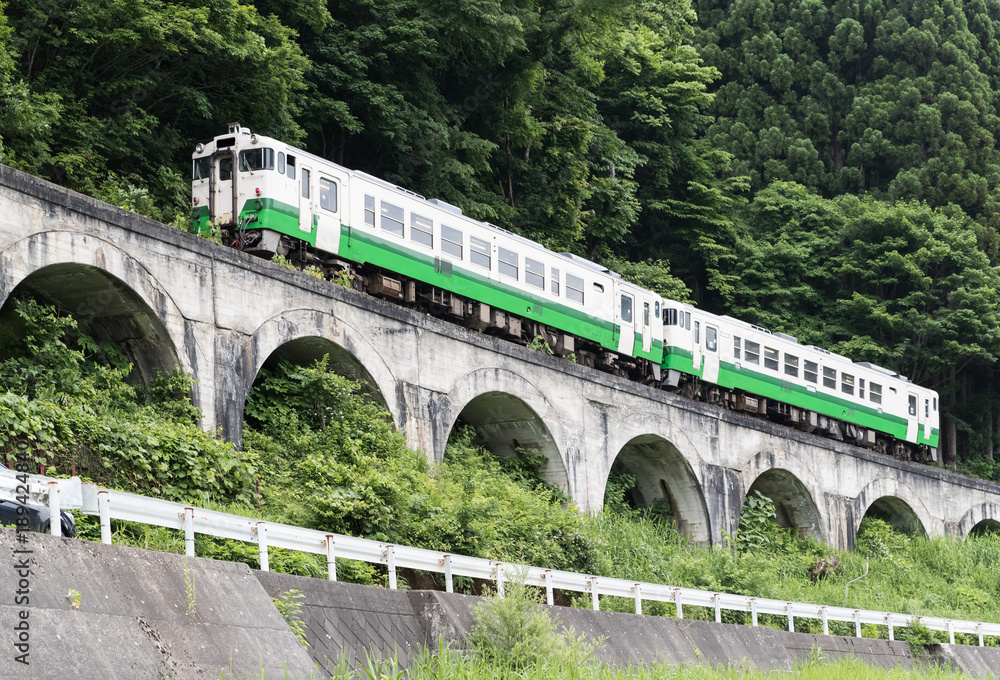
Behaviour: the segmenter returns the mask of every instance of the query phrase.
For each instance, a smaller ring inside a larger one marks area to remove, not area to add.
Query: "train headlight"
[[[258,138],[256,134],[251,134],[250,138],[251,144],[255,144],[254,145],[258,143]]]
[[[196,153],[202,153],[204,149],[204,145],[202,143],[198,143],[196,147]]]

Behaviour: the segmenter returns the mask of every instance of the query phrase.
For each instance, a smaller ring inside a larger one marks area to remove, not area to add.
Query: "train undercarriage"
[[[732,390],[675,370],[661,371],[660,367],[645,359],[624,356],[588,341],[482,303],[378,267],[357,264],[315,250],[307,244],[273,232],[223,228],[224,241],[236,248],[269,260],[279,254],[300,269],[314,268],[326,278],[370,295],[497,337],[539,350],[593,368],[723,408],[855,445],[903,460],[919,462],[937,462],[936,450],[926,446],[912,444],[874,430],[740,390]]]

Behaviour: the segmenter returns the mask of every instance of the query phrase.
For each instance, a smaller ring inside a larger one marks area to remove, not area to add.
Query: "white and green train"
[[[568,253],[556,253],[504,229],[469,218],[453,205],[424,197],[361,172],[354,171],[234,124],[227,133],[197,147],[193,157],[193,215],[196,231],[219,228],[230,245],[269,258],[279,254],[302,266],[316,265],[329,275],[345,272],[356,288],[454,320],[467,326],[523,342],[544,340],[558,356],[574,354],[579,362],[735,409],[779,419],[804,430],[818,432],[904,457],[936,459],[939,434],[938,394],[886,369],[866,363],[856,363],[817,347],[799,345],[794,338],[663,298],[590,261]]]

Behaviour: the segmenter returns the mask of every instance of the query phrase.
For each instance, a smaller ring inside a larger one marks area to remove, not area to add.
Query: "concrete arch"
[[[450,416],[440,418],[441,425],[447,424],[447,430],[435,435],[435,460],[442,461],[448,436],[460,417],[476,429],[477,436],[486,448],[497,455],[514,455],[516,448],[532,449],[547,457],[547,462],[540,472],[548,482],[573,495],[564,456],[559,425],[551,426],[549,422],[558,423],[555,410],[547,398],[534,384],[510,370],[501,368],[480,368],[467,373],[459,379],[448,393]]]
[[[916,529],[922,535],[939,535],[943,533],[941,520],[935,521],[919,496],[908,486],[890,478],[877,478],[862,489],[851,505],[852,512],[851,541],[852,546],[863,518],[873,507],[896,518],[891,524],[902,530]],[[907,526],[915,519],[917,527]]]
[[[666,503],[672,513],[675,525],[680,532],[696,543],[710,544],[712,535],[709,514],[702,487],[691,465],[674,444],[658,435],[648,434],[633,437],[619,451],[611,468],[618,467],[637,479],[631,495],[637,506],[650,505],[658,501]]]
[[[261,323],[250,337],[243,336],[242,346],[227,348],[235,376],[227,391],[224,417],[226,436],[236,443],[241,442],[243,408],[256,377],[267,361],[276,355],[283,355],[293,360],[310,361],[330,353],[330,365],[334,370],[371,386],[373,395],[385,403],[393,418],[394,425],[399,429],[405,428],[406,417],[399,407],[395,380],[389,367],[364,335],[340,319],[329,313],[313,309],[291,309],[275,315]]]
[[[103,340],[110,340],[123,345],[136,363],[136,369],[145,380],[159,369],[168,371],[177,366],[189,374],[198,375],[199,367],[210,365],[211,352],[196,342],[193,326],[182,313],[179,306],[143,263],[111,242],[89,235],[73,232],[61,231],[37,233],[15,242],[0,253],[0,306],[6,303],[12,293],[19,288],[42,300],[57,304],[75,317],[85,331]],[[195,384],[193,397],[196,404],[201,404],[199,387]]]
[[[968,510],[958,524],[958,530],[959,534],[963,539],[968,538],[971,533],[975,530],[985,528],[995,531],[1000,531],[1000,504],[990,503],[984,503]]]
[[[828,541],[830,532],[828,518],[824,517],[817,499],[823,499],[822,486],[812,469],[797,456],[781,449],[768,449],[759,452],[748,461],[741,472],[742,484],[745,490],[744,499],[755,491],[759,491],[774,502],[778,525],[795,528],[802,537],[808,536],[820,541]]]

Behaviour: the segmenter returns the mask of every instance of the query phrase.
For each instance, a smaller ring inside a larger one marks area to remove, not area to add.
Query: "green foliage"
[[[97,342],[79,331],[76,321],[30,299],[16,299],[0,315],[0,384],[5,390],[0,396],[0,453],[9,461],[23,454],[51,475],[75,472],[116,487],[183,501],[212,496],[249,499],[254,480],[254,466],[229,444],[216,439],[196,425],[201,415],[190,402],[191,379],[178,371],[158,375],[141,391],[128,377],[132,369],[116,346]]]
[[[588,642],[584,636],[576,636],[572,629],[561,630],[551,615],[548,607],[542,607],[538,590],[531,588],[515,577],[514,581],[506,582],[503,597],[493,596],[483,599],[473,610],[474,624],[468,635],[468,641],[480,661],[485,665],[517,671],[549,664],[574,663],[587,664],[603,640]]]
[[[528,349],[539,351],[550,356],[554,354],[553,350],[546,340],[543,335],[538,335],[527,345]]]
[[[305,595],[297,589],[291,589],[282,593],[277,597],[272,597],[275,606],[295,635],[300,644],[306,649],[311,646],[305,638],[306,625],[301,616],[301,612]]]
[[[741,552],[763,553],[771,550],[775,541],[774,532],[778,528],[775,521],[776,513],[773,501],[756,490],[753,495],[749,494],[745,500],[741,511],[738,531],[735,540],[737,549]]]
[[[559,568],[593,563],[594,557],[579,531],[583,520],[562,491],[543,482],[537,473],[545,458],[527,450],[510,459],[499,459],[473,445],[474,433],[469,427],[455,430],[442,465],[429,465],[423,454],[407,448],[403,434],[395,432],[385,407],[367,397],[361,385],[330,372],[325,358],[310,367],[284,363],[264,374],[250,395],[245,412],[248,420],[243,441],[248,454],[261,461],[265,502],[283,507],[289,522],[328,531],[491,558],[524,561]]]

